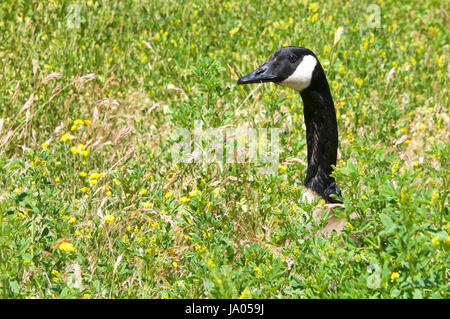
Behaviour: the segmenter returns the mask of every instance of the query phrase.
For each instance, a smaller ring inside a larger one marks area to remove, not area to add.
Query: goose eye
[[[295,63],[293,62],[297,61],[297,56],[295,55],[289,55],[288,58],[291,63]]]

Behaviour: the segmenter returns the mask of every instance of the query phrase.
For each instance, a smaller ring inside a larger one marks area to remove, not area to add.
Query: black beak
[[[253,83],[274,82],[276,81],[277,77],[272,71],[272,62],[266,62],[257,69],[251,73],[238,79],[237,84],[240,85]]]

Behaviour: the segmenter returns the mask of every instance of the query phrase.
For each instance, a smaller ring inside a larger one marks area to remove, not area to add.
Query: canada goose
[[[326,77],[323,69],[315,54],[310,50],[302,47],[288,46],[278,50],[262,65],[250,74],[239,78],[237,85],[254,83],[271,82],[299,91],[304,103],[304,116],[306,128],[307,150],[307,157],[308,161],[307,174],[304,184],[306,188],[321,196],[329,203],[341,203],[335,198],[329,196],[332,195],[341,196],[341,192],[334,179],[330,175],[333,170],[332,165],[336,165],[338,141],[338,136],[336,116],[334,104]]]

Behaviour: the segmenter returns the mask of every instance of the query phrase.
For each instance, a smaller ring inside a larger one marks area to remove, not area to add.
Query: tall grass
[[[0,3],[0,297],[7,298],[449,298],[449,128],[449,50],[448,13],[439,1],[376,1],[372,7],[358,2],[268,1],[105,1],[20,1]],[[335,217],[347,220],[342,232],[323,237],[316,235],[327,221],[307,224],[316,210],[328,211],[318,199],[311,203],[303,201],[306,152],[306,142],[301,99],[294,91],[271,84],[237,88],[235,80],[266,60],[274,50],[285,45],[304,46],[315,52],[324,66],[336,105],[340,144],[335,178],[343,192],[345,208],[334,210]],[[197,120],[206,128],[252,127],[259,128],[279,128],[282,148],[278,173],[261,175],[253,163],[175,163],[172,157],[173,132],[181,128],[192,131]],[[379,24],[370,23],[374,13],[379,13]]]

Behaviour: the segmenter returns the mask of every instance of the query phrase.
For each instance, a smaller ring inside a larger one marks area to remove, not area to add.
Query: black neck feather
[[[335,203],[340,201],[330,197],[331,193],[341,197],[341,191],[336,184],[334,178],[330,176],[333,170],[332,165],[336,165],[338,142],[338,135],[336,115],[333,101],[327,81],[322,68],[319,63],[313,73],[311,85],[300,93],[304,103],[304,116],[306,128],[307,150],[308,166],[306,179],[304,183],[306,187],[312,190],[321,196],[328,202]]]

